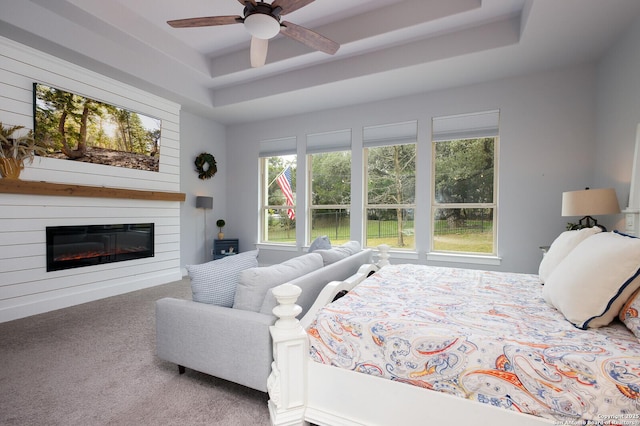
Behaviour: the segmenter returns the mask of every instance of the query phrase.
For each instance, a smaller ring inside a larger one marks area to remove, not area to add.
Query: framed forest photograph
[[[50,150],[40,155],[47,157],[159,172],[159,161],[161,130],[161,120],[40,83],[33,83],[34,109],[34,139],[47,141]]]

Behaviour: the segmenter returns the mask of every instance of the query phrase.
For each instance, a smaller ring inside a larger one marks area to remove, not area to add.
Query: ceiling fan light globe
[[[280,24],[276,19],[269,15],[261,13],[254,13],[254,14],[247,16],[244,21],[245,27],[250,34],[255,37],[266,40],[275,37],[280,31]]]

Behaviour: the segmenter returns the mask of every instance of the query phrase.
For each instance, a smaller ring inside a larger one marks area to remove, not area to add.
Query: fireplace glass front
[[[47,271],[52,271],[129,260],[150,257],[154,257],[154,223],[137,224],[93,225],[46,227]]]

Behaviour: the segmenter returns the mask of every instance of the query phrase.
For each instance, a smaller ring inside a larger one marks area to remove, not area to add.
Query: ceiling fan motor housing
[[[247,31],[255,37],[262,39],[270,39],[276,36],[280,31],[280,15],[282,8],[278,6],[274,7],[267,3],[261,2],[253,4],[247,0],[244,10],[244,24]]]
[[[280,34],[303,44],[315,50],[324,52],[331,55],[335,54],[339,48],[339,44],[311,30],[287,21],[281,22],[281,15],[286,15],[310,4],[315,0],[274,0],[270,3],[253,0],[238,0],[244,7],[243,15],[210,16],[172,20],[166,23],[175,28],[185,28],[229,25],[243,23],[247,31],[252,35],[250,55],[252,67],[262,67],[265,63],[269,40]]]

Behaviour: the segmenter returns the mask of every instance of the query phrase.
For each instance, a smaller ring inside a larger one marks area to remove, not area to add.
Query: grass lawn
[[[434,251],[445,251],[464,252],[490,254],[493,252],[493,234],[490,232],[476,232],[478,233],[455,234],[442,234],[434,237]]]
[[[434,237],[434,251],[446,251],[489,254],[493,252],[493,234],[490,221],[489,226],[485,226],[480,229],[467,230],[462,232],[458,230],[440,230]],[[415,248],[415,235],[407,235],[403,237],[404,246],[399,246],[397,235],[378,236],[379,224],[369,222],[367,236],[367,246],[374,247],[384,243],[394,248],[400,248],[411,249]],[[312,233],[312,238],[323,235],[328,235],[332,245],[336,246],[349,241],[348,229],[344,230],[344,235],[336,235],[335,227],[328,226],[326,227],[316,227]],[[295,243],[295,229],[286,230],[278,227],[273,227],[269,232],[269,241],[277,243]]]

